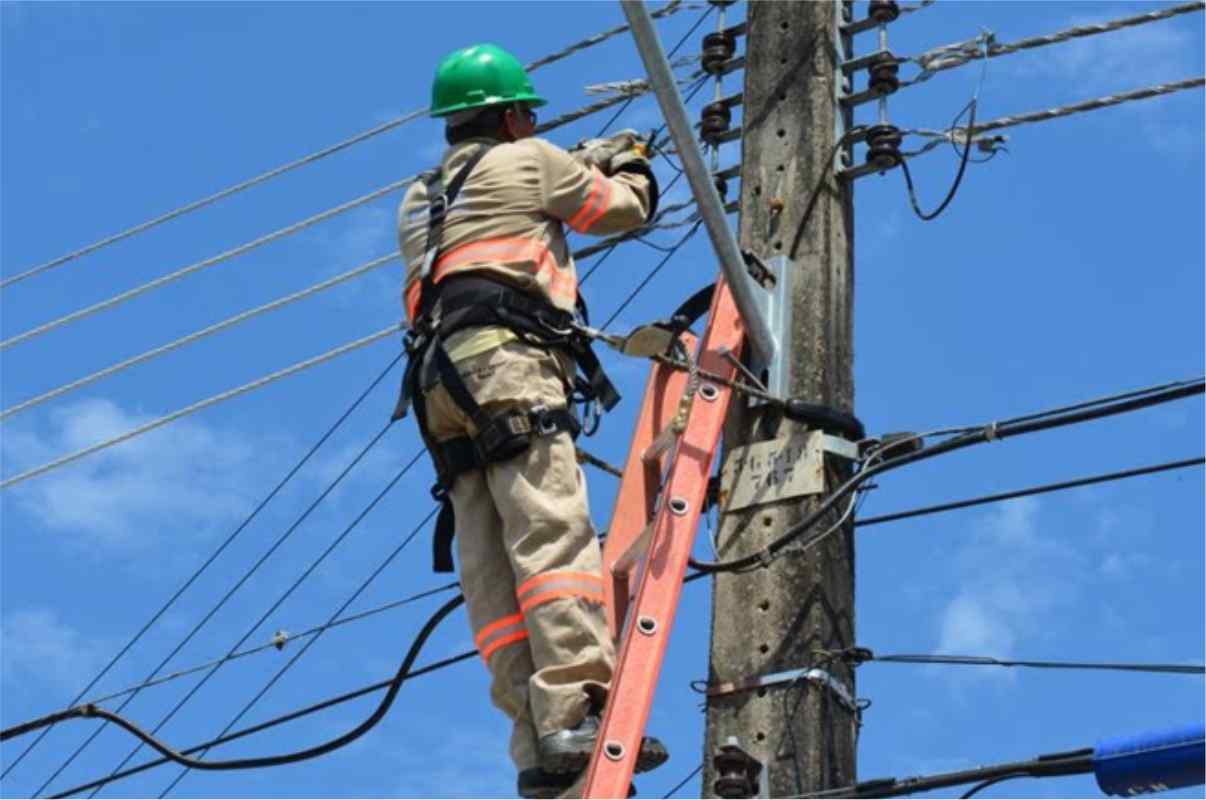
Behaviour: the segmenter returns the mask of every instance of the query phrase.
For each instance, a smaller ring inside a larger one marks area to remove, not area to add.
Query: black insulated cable
[[[978,444],[1075,424],[1134,411],[1200,394],[1206,390],[1206,382],[1200,379],[1177,387],[1136,397],[1132,399],[1054,416],[1032,415],[1024,421],[1008,421],[991,423],[963,434],[954,436],[939,443],[891,458],[864,469],[841,485],[823,500],[815,510],[776,539],[756,553],[725,561],[703,562],[692,559],[690,565],[700,571],[710,573],[740,570],[768,564],[788,545],[800,538],[843,498],[871,478],[886,471]],[[806,547],[818,536],[814,535],[803,542]]]
[[[73,716],[79,718],[98,718],[119,726],[158,752],[166,759],[193,769],[216,771],[273,767],[312,759],[344,747],[362,736],[378,724],[389,710],[424,644],[438,625],[453,611],[465,601],[462,594],[446,603],[428,620],[412,643],[396,675],[389,681],[386,694],[371,715],[353,729],[324,743],[299,751],[273,756],[216,761],[204,761],[191,758],[184,752],[178,752],[123,717],[93,705],[80,706],[73,710]],[[116,779],[112,775],[103,782]]]
[[[234,540],[256,517],[339,428],[398,363],[403,354],[399,353],[339,417],[266,496],[205,561],[155,613],[71,702],[68,707],[74,707],[176,602]],[[11,763],[0,774],[0,779],[6,777],[42,740],[51,731],[49,726]],[[158,673],[157,668],[148,681]]]
[[[234,653],[256,632],[313,573],[331,553],[335,551],[367,515],[405,474],[417,464],[425,451],[421,449],[399,471],[382,490],[305,569],[228,651],[227,655]],[[380,433],[368,444],[325,491],[307,509],[290,529],[294,530],[312,512],[350,471],[360,459],[370,451],[393,423],[387,423]],[[211,668],[159,722],[152,731],[154,735],[191,700],[227,662],[221,661]],[[115,767],[114,771],[120,770],[142,747],[141,742]],[[37,794],[43,794],[44,785]]]
[[[1206,464],[1206,458],[1199,457],[1138,468],[1114,472],[989,495],[860,519],[855,522],[856,527],[867,526],[1014,499],[1108,482]]]

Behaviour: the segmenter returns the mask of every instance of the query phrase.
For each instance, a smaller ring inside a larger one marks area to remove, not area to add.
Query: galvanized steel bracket
[[[796,270],[794,262],[786,256],[780,255],[760,264],[765,267],[772,283],[769,287],[759,287],[752,293],[757,313],[767,322],[773,348],[772,355],[766,364],[755,356],[751,356],[753,373],[762,377],[767,392],[776,397],[789,397],[791,389],[791,360],[786,343],[789,339],[793,322],[793,293]],[[750,398],[750,406],[758,406],[766,402],[756,398]]]

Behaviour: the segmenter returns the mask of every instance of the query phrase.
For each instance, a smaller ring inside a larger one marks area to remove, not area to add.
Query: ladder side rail
[[[598,740],[585,778],[582,797],[589,798],[626,797],[659,676],[682,587],[682,582],[707,494],[708,481],[733,391],[726,386],[713,384],[696,396],[685,430],[673,454],[669,475],[655,519],[650,551],[644,563],[624,635]],[[722,353],[740,353],[744,339],[744,328],[728,284],[719,280],[699,358],[702,369],[733,379],[736,368]]]
[[[629,600],[632,569],[614,570],[617,563],[641,535],[653,516],[657,491],[660,483],[660,466],[653,465],[653,476],[641,456],[660,432],[669,424],[677,410],[677,400],[685,390],[687,377],[682,371],[660,363],[653,363],[647,380],[641,408],[634,429],[603,551],[604,598],[607,609],[609,626],[613,640],[619,641]],[[689,353],[696,347],[696,336],[687,332],[684,337]]]

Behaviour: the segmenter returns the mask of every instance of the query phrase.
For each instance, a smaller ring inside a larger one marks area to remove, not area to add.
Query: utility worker
[[[398,211],[399,240],[407,264],[403,300],[410,323],[408,367],[395,419],[412,403],[440,481],[432,494],[444,502],[435,542],[437,570],[450,570],[453,517],[462,585],[476,646],[492,677],[491,700],[514,722],[509,751],[518,769],[518,793],[523,797],[556,797],[570,787],[589,762],[612,677],[615,653],[604,613],[600,550],[573,439],[580,429],[570,401],[586,397],[609,408],[619,400],[576,321],[577,277],[564,229],[602,236],[633,229],[652,218],[657,202],[657,183],[634,131],[589,143],[573,154],[534,136],[536,107],[544,105],[517,59],[497,45],[481,44],[453,52],[438,65],[433,86],[431,116],[445,119],[448,148],[438,169],[410,187]],[[638,771],[657,767],[669,757],[660,742],[647,736],[638,761]]]

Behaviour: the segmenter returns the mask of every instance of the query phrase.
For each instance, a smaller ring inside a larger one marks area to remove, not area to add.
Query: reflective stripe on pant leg
[[[601,553],[591,520],[584,478],[578,466],[572,439],[565,433],[534,440],[527,451],[507,461],[490,465],[484,470],[490,492],[503,524],[503,536],[518,585],[517,596],[526,622],[535,672],[530,682],[532,707],[537,731],[542,735],[576,725],[593,705],[605,698],[614,664],[614,646],[610,638],[602,602]],[[496,398],[522,396],[552,405],[564,402],[561,366],[550,354],[514,343],[498,350],[497,369],[482,388],[498,394],[485,393],[477,399],[484,405]]]
[[[603,600],[603,587],[601,574],[570,571],[553,571],[537,575],[529,579],[519,586],[516,593],[520,609],[525,614],[531,609],[544,603],[563,598],[576,597],[602,604]]]
[[[491,655],[500,648],[527,639],[528,635],[522,612],[501,618],[483,628],[475,635],[475,642],[480,656],[488,666]]]

